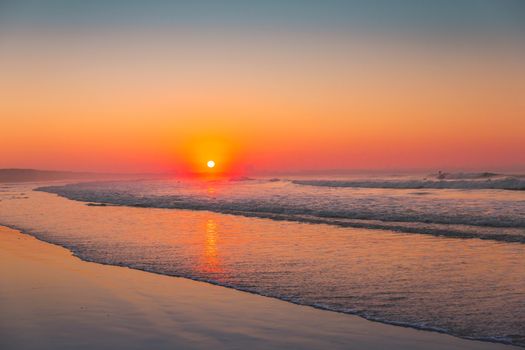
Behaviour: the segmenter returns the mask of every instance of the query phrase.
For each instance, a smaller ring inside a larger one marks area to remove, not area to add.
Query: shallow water
[[[68,247],[85,259],[207,281],[298,303],[339,311],[355,313],[370,319],[447,332],[458,336],[501,341],[525,345],[525,244],[502,241],[440,237],[431,235],[345,227],[254,218],[203,211],[125,207],[121,206],[91,206],[43,192],[33,192],[24,185],[16,185],[0,193],[0,224],[16,227],[45,240]],[[488,198],[498,203],[520,206],[518,194],[497,193],[487,195],[483,193],[466,193],[467,200],[484,202]],[[171,189],[162,182],[151,182],[146,192],[133,194],[135,198],[149,198],[153,193],[172,196],[178,182]],[[222,188],[216,183],[203,185],[199,191],[217,196],[232,190],[229,184]],[[436,197],[461,201],[455,193],[433,193],[419,198]],[[280,181],[273,181],[269,186],[296,186]],[[513,210],[506,209],[500,216],[511,215]],[[120,186],[135,186],[129,182]]]

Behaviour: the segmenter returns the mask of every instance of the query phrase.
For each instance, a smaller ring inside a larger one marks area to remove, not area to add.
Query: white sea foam
[[[332,187],[378,188],[407,189],[486,189],[525,190],[525,178],[515,176],[501,177],[491,173],[471,174],[459,173],[461,174],[440,174],[434,177],[415,180],[396,181],[392,180],[384,181],[354,180],[350,181],[340,180],[294,180],[293,183],[300,185]]]

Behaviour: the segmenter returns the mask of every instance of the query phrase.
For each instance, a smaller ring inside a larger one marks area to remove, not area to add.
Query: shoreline
[[[488,343],[509,346],[512,348],[522,349],[523,347],[501,340],[489,338],[482,339],[463,337],[452,334],[442,329],[429,327],[419,326],[409,323],[405,323],[371,318],[351,312],[347,312],[316,305],[297,302],[292,299],[283,299],[275,296],[262,294],[251,290],[244,289],[229,285],[219,283],[212,280],[199,279],[191,276],[165,274],[154,270],[150,270],[131,266],[108,263],[99,261],[85,257],[79,252],[70,247],[61,244],[46,240],[33,233],[26,232],[22,229],[15,226],[0,224],[0,235],[3,227],[23,235],[36,239],[37,241],[64,249],[71,254],[71,256],[78,259],[83,262],[106,266],[122,268],[160,276],[181,279],[227,289],[260,297],[267,298],[295,305],[325,312],[334,313],[356,317],[366,321],[383,325],[410,329],[418,331],[441,334],[464,340],[484,343]],[[179,209],[182,210],[190,210],[188,209]]]
[[[386,347],[395,349],[520,349],[514,346],[491,342],[464,339],[441,333],[370,321],[358,316],[318,309],[181,277],[174,277],[133,269],[82,260],[67,249],[13,229],[0,226],[0,264],[3,277],[0,290],[3,314],[0,318],[0,332],[3,349],[64,348],[113,348],[117,346],[129,348],[169,348],[177,345],[186,348],[244,348],[248,346],[255,348],[346,349],[382,349]],[[56,292],[46,296],[39,292],[43,288]],[[64,295],[56,305],[49,305],[58,295]],[[86,315],[86,309],[99,311]],[[70,330],[64,334],[63,326]],[[152,329],[151,323],[159,325]]]

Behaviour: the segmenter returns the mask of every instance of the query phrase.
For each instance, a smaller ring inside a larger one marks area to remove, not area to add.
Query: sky
[[[397,169],[525,171],[525,2],[518,0],[367,1],[309,0],[223,1],[46,1],[0,0],[0,168],[29,168],[116,172],[202,172],[208,159],[216,160],[217,171],[237,173],[321,171],[335,169]]]

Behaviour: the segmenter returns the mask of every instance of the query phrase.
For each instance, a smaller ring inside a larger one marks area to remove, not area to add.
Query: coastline
[[[50,244],[0,225],[0,270],[3,277],[0,283],[0,344],[3,349],[26,349],[153,348],[158,349],[178,347],[189,349],[275,348],[280,349],[424,349],[520,349],[509,345],[461,339],[449,335],[372,322],[356,316],[320,310],[188,279],[166,276],[120,267],[82,261],[65,248]]]

